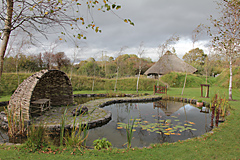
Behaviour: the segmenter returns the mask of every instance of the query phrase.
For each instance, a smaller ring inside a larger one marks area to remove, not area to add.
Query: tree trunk
[[[186,84],[187,75],[187,71],[186,74],[184,84],[182,91],[181,97],[182,96],[183,96],[184,89]]]
[[[117,74],[115,83],[114,92],[116,92],[117,84],[118,77],[118,73],[119,67],[117,67]]]
[[[137,82],[137,94],[138,92],[139,81],[141,70],[141,68],[139,71]]]
[[[7,46],[9,39],[11,31],[11,25],[13,10],[13,0],[7,0],[7,14],[5,22],[5,28],[4,26],[2,41],[0,47],[0,83],[1,81],[2,74],[3,70],[4,58],[6,52]]]
[[[232,100],[232,57],[230,57],[230,73],[229,86],[229,100]]]

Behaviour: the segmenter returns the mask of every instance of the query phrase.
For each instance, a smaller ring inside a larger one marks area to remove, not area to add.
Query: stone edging
[[[192,104],[196,104],[197,100],[178,97],[165,97],[163,98],[162,96],[140,97],[134,97],[128,98],[131,96],[126,96],[128,97],[116,98],[117,97],[105,99],[106,101],[98,105],[99,108],[103,108],[105,106],[110,105],[116,103],[136,102],[147,102],[159,100],[163,99],[168,100],[166,99],[170,100],[188,103]],[[110,111],[104,110],[106,113],[106,115],[96,120],[90,121],[88,122],[89,128],[92,128],[99,127],[107,123],[111,120],[112,116],[112,114]],[[0,115],[0,127],[1,127],[6,130],[8,128],[7,119],[4,112],[1,112]],[[101,94],[95,95],[97,94],[77,94],[79,95],[74,95],[74,97],[98,97],[96,96],[104,97],[107,95],[105,94]],[[60,131],[60,124],[58,125],[47,125],[50,131]],[[73,127],[72,124],[69,124],[65,126],[65,129],[70,129]],[[205,102],[204,101],[204,106],[205,106],[209,107],[209,103]],[[86,125],[87,122],[84,122],[83,125]]]

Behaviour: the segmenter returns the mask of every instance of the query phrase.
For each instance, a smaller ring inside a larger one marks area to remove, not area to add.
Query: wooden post
[[[154,85],[153,92],[155,93],[153,93],[155,96],[156,89],[156,85]]]
[[[201,97],[203,97],[204,99],[203,92],[203,86],[204,86],[208,87],[207,92],[207,96],[204,98],[209,98],[209,86],[211,85],[205,84],[201,84]]]

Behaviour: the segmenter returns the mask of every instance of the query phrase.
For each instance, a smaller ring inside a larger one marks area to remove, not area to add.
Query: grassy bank
[[[114,90],[116,79],[108,79],[93,77],[79,76],[73,75],[71,80],[72,84],[73,91],[84,91],[89,90],[87,91],[92,91],[92,89],[95,91],[100,91],[102,90],[110,92],[110,91]],[[20,73],[18,79],[18,75],[15,73],[4,73],[2,76],[0,88],[0,98],[4,96],[10,95],[17,89],[18,85],[18,80],[19,78],[19,83],[20,85],[23,81],[25,79],[32,75],[32,73]],[[136,77],[130,77],[128,78],[119,78],[117,82],[117,88],[116,86],[117,91],[136,91],[137,79]],[[141,77],[139,83],[139,91],[152,91],[155,84],[157,84],[157,80],[155,79],[150,79],[145,77]],[[94,82],[94,90],[93,87],[93,80]]]
[[[1,159],[61,159],[240,159],[240,135],[239,137],[240,130],[239,121],[240,123],[240,107],[239,103],[240,99],[239,89],[233,89],[233,97],[234,101],[229,102],[232,107],[231,114],[227,118],[225,122],[221,124],[218,128],[213,129],[213,133],[208,133],[200,137],[174,143],[155,144],[150,147],[146,148],[133,148],[129,150],[125,149],[115,149],[96,151],[98,150],[85,150],[79,151],[78,149],[70,148],[57,148],[53,146],[45,151],[32,153],[29,149],[25,149],[18,146],[0,146],[0,151]],[[184,92],[184,97],[189,98],[202,99],[206,101],[210,102],[210,98],[206,99],[200,97],[200,87],[196,88],[186,88]],[[210,94],[211,98],[215,93],[228,96],[228,90],[224,88],[214,87],[210,87]],[[170,88],[168,92],[168,96],[176,96],[180,97],[182,90],[181,88]]]

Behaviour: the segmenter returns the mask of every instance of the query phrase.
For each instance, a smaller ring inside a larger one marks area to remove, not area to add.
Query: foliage
[[[183,60],[188,63],[192,65],[203,65],[205,64],[205,60],[207,56],[207,54],[204,54],[204,51],[202,49],[196,48],[191,50],[183,56]]]
[[[49,146],[48,145],[48,141],[49,142],[47,137],[46,128],[46,127],[41,124],[38,126],[34,126],[33,124],[30,128],[29,133],[27,138],[27,142],[26,140],[25,145],[33,151],[33,152],[38,150],[42,148],[43,147]]]
[[[88,135],[88,124],[85,125],[80,122],[82,121],[80,121],[78,126],[76,126],[76,115],[73,123],[73,127],[70,132],[70,134],[65,134],[65,144],[66,146],[77,147],[79,149],[81,148],[79,147],[84,147],[86,146],[86,142]]]
[[[134,129],[133,129],[135,121],[136,121],[136,119],[135,117],[132,121],[132,124],[130,124],[130,120],[128,120],[128,122],[126,126],[125,127],[127,135],[127,147],[128,149],[131,148],[131,144],[133,136]]]
[[[65,108],[64,115],[63,113],[61,121],[60,134],[60,145],[63,145],[63,141],[65,126],[66,116],[67,108]]]
[[[73,127],[70,131],[66,132],[65,133],[65,128],[66,114],[67,108],[66,108],[62,117],[61,127],[60,134],[60,145],[63,145],[63,138],[65,141],[65,145],[68,146],[73,147],[77,147],[80,151],[80,147],[85,146],[86,146],[86,142],[88,135],[88,125],[87,122],[84,126],[84,123],[83,125],[80,119],[78,124],[77,126],[76,119],[77,115],[75,115],[74,120],[72,125]],[[81,114],[80,116],[82,116]]]
[[[0,81],[2,74],[5,55],[9,40],[12,34],[12,33],[22,31],[26,33],[31,41],[37,37],[33,38],[35,34],[33,34],[34,31],[39,33],[48,40],[47,34],[55,30],[59,30],[59,40],[76,38],[79,39],[87,39],[83,34],[82,28],[89,28],[97,32],[101,32],[100,28],[94,24],[93,16],[91,16],[91,21],[90,23],[87,15],[86,16],[82,15],[78,16],[85,8],[81,6],[86,6],[88,11],[87,14],[92,12],[92,10],[102,11],[103,12],[117,10],[122,6],[111,2],[107,0],[99,1],[73,1],[69,0],[65,1],[59,0],[43,0],[36,3],[34,0],[30,0],[26,3],[25,1],[18,1],[8,0],[6,1],[2,1],[1,7],[2,9],[0,13],[0,36],[2,41],[0,51]],[[129,19],[123,19],[124,22],[134,25],[134,23]]]
[[[225,96],[223,97],[222,97],[217,94],[214,94],[216,95],[212,98],[211,102],[216,108],[215,112],[218,112],[217,111],[217,109],[220,110],[220,116],[225,117],[227,112],[229,112],[229,111],[231,108],[229,103]],[[214,113],[216,114],[218,113],[216,113]]]
[[[8,133],[9,137],[15,137],[15,138],[19,136],[20,137],[25,137],[27,133],[27,129],[24,124],[24,119],[22,115],[22,112],[21,103],[19,107],[20,109],[20,114],[21,115],[17,116],[15,111],[7,106],[7,108],[5,108],[5,114],[7,115],[8,127]]]
[[[156,119],[156,123],[151,123],[147,121],[143,121],[140,119],[136,119],[136,121],[133,126],[133,128],[139,128],[139,129],[157,133],[161,135],[163,134],[166,135],[181,135],[181,131],[182,132],[189,130],[195,131],[196,129],[192,127],[195,123],[194,122],[186,121],[186,123],[182,124],[181,122],[177,122],[179,121],[176,116],[172,116],[173,119],[174,117],[174,122],[178,124],[173,124],[172,120],[170,119],[163,120],[162,118],[161,120],[157,119],[159,117],[155,115],[151,115],[154,117],[156,117]],[[127,125],[128,127],[128,124],[119,122],[118,125],[117,129],[121,129],[126,128]],[[135,131],[137,130],[133,129],[131,130]]]
[[[211,21],[214,27],[210,29],[210,35],[212,38],[212,43],[214,48],[220,52],[229,62],[229,68],[230,72],[229,81],[229,100],[232,100],[232,67],[233,63],[236,59],[236,58],[239,54],[240,34],[239,36],[240,28],[240,13],[239,15],[240,5],[239,0],[224,0],[218,3],[219,7],[221,10],[220,15],[218,19],[214,19],[211,15]]]
[[[104,149],[108,149],[113,145],[105,138],[101,138],[103,139],[97,139],[93,141],[93,145],[95,149],[99,150]]]

